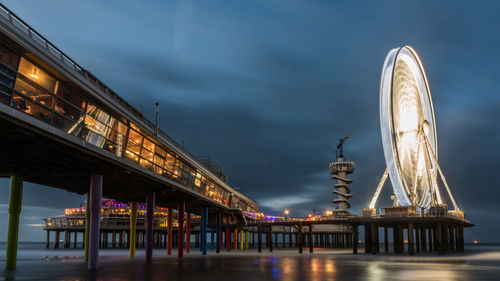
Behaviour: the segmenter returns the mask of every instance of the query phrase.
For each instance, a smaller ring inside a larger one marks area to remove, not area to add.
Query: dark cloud
[[[434,100],[438,130],[440,162],[458,202],[478,226],[468,232],[468,240],[497,241],[499,231],[495,198],[500,195],[496,166],[500,157],[497,146],[500,141],[498,83],[500,57],[496,50],[500,40],[497,30],[499,6],[496,2],[436,1],[403,2],[399,1],[360,1],[339,3],[302,1],[255,1],[244,3],[181,1],[134,7],[134,11],[120,2],[79,4],[78,9],[62,9],[58,2],[6,1],[11,8],[78,61],[108,84],[133,105],[144,107],[144,114],[152,119],[156,100],[161,104],[160,127],[196,155],[212,155],[223,164],[230,183],[262,203],[264,211],[276,214],[289,207],[295,215],[304,215],[312,210],[332,207],[332,182],[328,170],[337,140],[351,130],[355,130],[345,147],[346,156],[355,162],[352,208],[357,213],[367,205],[385,168],[379,130],[378,109],[378,91],[381,66],[389,49],[405,44],[413,45],[420,54],[427,71]],[[25,204],[31,208],[49,207],[53,210],[78,205],[82,198],[63,191],[31,185],[25,193]],[[390,185],[388,182],[380,198],[380,206],[389,205]],[[72,21],[71,18],[92,18],[92,21]],[[62,26],[57,20],[66,20]]]

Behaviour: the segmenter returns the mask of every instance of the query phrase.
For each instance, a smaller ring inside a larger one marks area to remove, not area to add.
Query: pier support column
[[[268,240],[267,242],[269,249],[270,252],[273,252],[273,237],[272,226],[268,226],[270,227],[268,234]]]
[[[442,227],[441,223],[437,223],[436,230],[436,242],[437,253],[439,254],[443,254],[443,242]]]
[[[400,253],[399,252],[399,244],[398,235],[398,228],[399,227],[395,226],[393,228],[393,252],[396,254]]]
[[[420,234],[421,228],[417,226],[417,227],[413,228],[415,229],[415,250],[416,254],[420,254],[421,252],[421,238]]]
[[[214,250],[215,248],[214,243],[215,245],[215,237],[214,230],[212,227],[210,232],[211,232],[210,238],[211,236],[211,250]]]
[[[100,226],[100,218],[102,195],[102,186],[103,180],[102,175],[91,175],[90,180],[90,212],[89,245],[89,251],[88,270],[94,270],[98,269],[99,259],[99,248]]]
[[[389,242],[388,235],[388,228],[386,227],[384,227],[384,252],[387,253],[389,252],[389,244],[388,240]]]
[[[86,193],[85,212],[85,223],[84,242],[84,261],[88,263],[89,245],[89,240],[90,234],[89,236],[90,224],[90,207],[89,209],[90,203],[90,193],[88,192]]]
[[[247,229],[245,232],[245,249],[248,249],[249,237],[249,233]]]
[[[237,228],[236,227],[233,231],[233,241],[234,239],[233,249],[236,250],[238,249],[238,236],[239,232]]]
[[[59,248],[59,244],[60,236],[59,238],[60,234],[60,231],[56,230],[55,233],[54,248],[56,248],[54,249]]]
[[[172,216],[173,216],[172,212],[172,208],[168,208],[167,213],[167,254],[170,255],[172,254],[173,232],[173,227]]]
[[[231,240],[230,225],[229,227],[230,222],[230,218],[228,215],[227,217],[226,224],[227,222],[226,229],[226,251],[229,252],[231,247]]]
[[[202,225],[200,235],[201,235],[202,247],[202,255],[206,255],[207,251],[207,238],[208,218],[208,209],[207,207],[203,207],[202,212]],[[211,234],[212,242],[212,246],[213,244],[213,229],[212,232],[212,236]]]
[[[190,252],[191,234],[191,211],[190,213],[189,210],[186,213],[186,239],[185,237],[186,243],[186,253],[188,253]],[[206,227],[205,230],[203,232],[204,238],[202,238],[204,242],[203,246],[206,253]]]
[[[372,243],[372,236],[371,225],[368,223],[364,225],[365,244],[365,254],[371,253]],[[336,243],[335,246],[337,246]]]
[[[258,252],[260,253],[262,249],[262,238],[261,227],[259,224],[258,229]]]
[[[436,242],[435,237],[433,233],[433,229],[431,228],[428,229],[429,243],[429,252],[432,252],[436,250]]]
[[[458,230],[460,238],[458,242],[459,244],[459,248],[458,252],[464,252],[464,236],[463,225],[459,225],[458,228],[459,226]]]
[[[413,223],[410,222],[408,225],[408,249],[409,255],[413,255],[415,254],[414,235],[414,230]]]
[[[309,226],[309,231],[308,235],[309,245],[309,249],[310,253],[313,253],[313,228],[312,224],[310,225]]]
[[[65,248],[69,248],[70,240],[69,242],[70,237],[70,233],[69,230],[65,230],[64,233],[64,238],[63,247]]]
[[[6,258],[5,269],[12,269],[16,268],[17,258],[18,239],[19,229],[19,220],[22,207],[23,179],[22,177],[16,176],[11,176],[10,181],[9,205],[8,209],[9,213],[8,228],[7,240],[6,253]]]
[[[372,254],[379,254],[380,245],[379,244],[379,234],[378,227],[376,224],[372,224],[371,229],[371,233],[372,243],[371,250]],[[341,248],[343,244],[343,243],[341,240],[340,242]],[[339,238],[342,238],[342,236],[339,236]]]
[[[130,233],[128,238],[129,242],[129,252],[130,258],[134,258],[135,257],[136,243],[136,235],[137,215],[137,202],[131,202],[130,205]]]
[[[240,230],[240,250],[243,250],[244,248],[244,239],[245,241],[244,236],[244,231],[242,230]]]
[[[75,231],[74,234],[73,248],[75,248],[76,250],[77,246],[77,233],[79,232]]]
[[[300,222],[298,229],[298,240],[299,254],[302,254],[303,252],[303,239],[304,241],[303,236],[302,229],[302,225]]]
[[[420,241],[421,243],[421,251],[422,253],[426,253],[427,249],[426,232],[426,228],[424,227],[420,229],[420,233],[421,237]]]
[[[184,227],[185,207],[185,203],[183,202],[179,202],[178,205],[178,225],[179,223],[178,230],[178,258],[182,258],[183,257],[184,247]]]
[[[47,235],[46,244],[46,248],[48,249],[50,245],[50,231],[48,230],[46,231]]]
[[[219,253],[220,251],[221,245],[222,243],[221,238],[222,234],[221,229],[221,215],[222,214],[218,213],[216,215],[216,253]]]
[[[293,246],[292,230],[291,226],[290,228],[289,237],[289,248],[292,248]]]
[[[358,225],[354,225],[352,226],[353,232],[352,234],[353,236],[352,240],[353,254],[357,254],[358,253],[358,249],[359,237]]]
[[[155,193],[150,191],[151,192],[147,192],[146,197],[146,252],[146,263],[151,263],[152,261],[153,248],[154,240],[153,226],[154,216],[154,211]]]
[[[455,249],[456,244],[455,239],[456,237],[455,232],[455,228],[453,224],[450,224],[449,227],[449,246],[451,253],[456,253],[456,247]]]

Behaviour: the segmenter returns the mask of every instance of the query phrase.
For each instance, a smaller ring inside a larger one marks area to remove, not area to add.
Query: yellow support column
[[[240,238],[239,236],[240,240],[240,250],[243,250],[244,242],[243,230],[240,230]]]
[[[248,249],[249,235],[248,229],[245,233],[245,249]]]
[[[135,256],[136,242],[136,233],[137,213],[137,202],[133,202],[131,203],[130,214],[130,227],[129,244],[129,248],[130,258],[134,258]]]

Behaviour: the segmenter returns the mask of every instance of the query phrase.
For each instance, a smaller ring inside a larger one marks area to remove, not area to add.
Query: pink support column
[[[94,270],[98,269],[99,261],[99,249],[100,227],[100,218],[102,195],[102,184],[103,180],[102,175],[91,175],[90,180],[90,213],[89,236],[89,247],[88,270]]]
[[[191,218],[191,213],[188,211],[186,215],[186,253],[189,253],[190,251],[190,242]]]
[[[146,263],[152,263],[153,243],[153,229],[154,209],[155,193],[153,192],[147,192],[146,205]]]
[[[182,258],[183,257],[184,239],[184,225],[185,207],[185,203],[183,202],[179,202],[178,205],[178,254],[178,258]]]
[[[172,208],[168,208],[168,212],[167,225],[168,229],[167,244],[167,254],[170,255],[172,254],[172,244],[173,240],[172,235],[172,228],[173,230],[172,223]]]

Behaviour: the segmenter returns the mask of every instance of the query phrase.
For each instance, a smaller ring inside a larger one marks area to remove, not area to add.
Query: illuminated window
[[[49,123],[51,118],[51,111],[44,107],[38,104],[33,102],[26,98],[20,95],[16,94],[13,97],[12,102],[12,106],[17,109],[26,113],[34,117],[47,123]]]
[[[41,86],[52,93],[56,92],[58,85],[58,81],[51,76],[47,73],[34,65],[23,58],[21,58],[18,72],[23,75],[37,84]]]
[[[139,133],[132,129],[130,129],[129,132],[129,134],[127,146],[127,150],[138,155],[140,154],[141,144],[142,146],[142,141],[143,137]]]
[[[200,187],[201,185],[201,177],[202,177],[200,173],[198,171],[196,174],[195,180],[194,182],[195,186]]]
[[[33,101],[43,105],[49,108],[52,108],[54,101],[54,96],[48,92],[48,91],[24,77],[20,76],[16,81],[15,86],[15,91],[24,95],[28,97]]]

